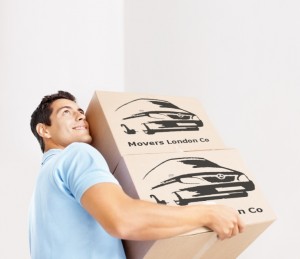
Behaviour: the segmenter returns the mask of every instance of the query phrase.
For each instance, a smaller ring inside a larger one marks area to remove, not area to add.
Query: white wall
[[[147,92],[183,96],[195,96],[201,101],[214,124],[227,145],[238,149],[261,187],[266,197],[278,216],[278,220],[251,245],[239,258],[244,259],[266,259],[299,258],[298,240],[300,209],[297,201],[300,196],[299,180],[300,156],[299,158],[300,133],[300,87],[300,33],[299,2],[295,0],[279,1],[240,1],[236,0],[222,1],[139,0],[125,0],[125,90],[135,92]]]
[[[77,96],[79,104],[85,109],[95,89],[116,90],[123,90],[123,4],[121,0],[87,0],[83,1],[71,0],[35,1],[13,0],[1,0],[0,5],[0,109],[1,125],[0,129],[1,143],[0,149],[1,153],[0,174],[1,172],[0,195],[1,212],[0,217],[0,258],[29,258],[28,244],[27,215],[29,202],[42,155],[37,142],[30,131],[29,123],[31,114],[44,95],[53,93],[60,89],[69,91]]]

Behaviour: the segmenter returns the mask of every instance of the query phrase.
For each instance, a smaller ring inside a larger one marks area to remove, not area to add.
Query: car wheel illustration
[[[166,205],[168,203],[164,200],[160,200],[154,195],[150,195],[150,198],[154,198],[155,200],[158,204],[162,204]]]
[[[136,130],[128,128],[125,124],[121,124],[121,127],[124,127],[124,132],[128,134],[136,134]]]
[[[143,130],[146,134],[151,135],[152,135],[156,132],[152,130],[144,123],[143,124],[146,129],[144,130]]]
[[[181,206],[185,206],[189,204],[190,203],[186,200],[181,199],[181,197],[175,192],[173,193],[177,196],[178,200],[174,200],[177,205]]]

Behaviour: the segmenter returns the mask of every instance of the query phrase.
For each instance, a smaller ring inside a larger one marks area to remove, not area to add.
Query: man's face
[[[49,134],[49,138],[44,139],[45,145],[45,149],[47,150],[51,148],[57,148],[61,149],[66,147],[70,144],[74,142],[78,142],[91,143],[92,139],[89,133],[89,126],[83,111],[76,103],[70,100],[66,99],[58,99],[53,102],[51,106],[52,108],[52,113],[50,117],[51,122],[51,126],[46,126]]]

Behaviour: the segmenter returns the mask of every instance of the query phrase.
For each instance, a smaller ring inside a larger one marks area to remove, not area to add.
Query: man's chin
[[[85,143],[90,144],[92,143],[92,137],[90,136],[86,141]]]
[[[88,136],[80,138],[77,142],[83,142],[81,143],[91,144],[92,142],[92,137],[91,136]]]

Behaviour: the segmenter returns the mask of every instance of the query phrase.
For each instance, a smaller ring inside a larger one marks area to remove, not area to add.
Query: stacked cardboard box
[[[107,161],[111,171],[120,182],[125,192],[132,197],[167,205],[186,206],[207,202],[229,205],[238,211],[246,224],[246,231],[228,240],[222,241],[218,240],[215,234],[206,228],[201,228],[183,235],[163,240],[143,241],[130,241],[124,240],[124,245],[128,259],[138,259],[145,258],[149,259],[166,258],[178,259],[195,258],[235,258],[269,226],[275,219],[274,213],[265,200],[257,184],[240,157],[237,151],[226,147],[214,128],[199,102],[195,98],[190,98],[96,91],[87,110],[87,118],[93,138],[93,145],[100,151]]]

